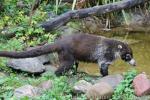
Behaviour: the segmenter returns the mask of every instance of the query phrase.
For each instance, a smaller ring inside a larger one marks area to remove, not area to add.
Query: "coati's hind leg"
[[[60,76],[63,75],[68,71],[73,68],[74,63],[75,61],[73,55],[66,51],[60,51],[62,52],[58,53],[59,58],[60,66],[56,71],[56,73],[55,71],[56,76]]]

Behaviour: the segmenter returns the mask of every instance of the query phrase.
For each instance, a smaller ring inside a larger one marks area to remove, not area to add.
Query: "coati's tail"
[[[0,57],[4,57],[15,58],[25,58],[34,57],[46,54],[59,51],[60,49],[60,48],[56,43],[52,43],[54,44],[51,44],[40,46],[34,49],[26,51],[15,52],[13,51],[0,51]]]

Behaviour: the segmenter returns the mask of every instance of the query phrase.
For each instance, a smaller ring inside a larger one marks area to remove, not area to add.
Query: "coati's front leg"
[[[100,68],[100,72],[102,75],[103,76],[107,76],[108,74],[108,66],[111,64],[102,63]]]
[[[100,74],[102,74],[102,76],[107,76],[108,74],[108,68],[110,64],[109,63],[104,61],[98,60],[98,62],[100,70]]]
[[[65,74],[65,73],[71,69],[72,69],[74,63],[74,59],[73,55],[66,51],[62,51],[59,53],[58,54],[60,65],[60,67],[56,70],[55,74],[57,75],[55,76],[60,76]]]
[[[73,75],[76,75],[77,74],[77,70],[79,65],[79,62],[77,61],[75,61],[73,69]]]

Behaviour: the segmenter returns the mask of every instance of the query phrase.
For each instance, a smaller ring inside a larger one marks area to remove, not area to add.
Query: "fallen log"
[[[48,32],[49,31],[53,31],[51,30],[56,29],[70,21],[72,19],[79,19],[87,17],[94,15],[98,16],[103,14],[108,13],[119,10],[133,7],[142,3],[144,3],[149,0],[125,0],[117,2],[104,5],[91,7],[92,8],[81,9],[77,10],[69,11],[59,16],[54,19],[43,23],[41,26],[42,27]]]

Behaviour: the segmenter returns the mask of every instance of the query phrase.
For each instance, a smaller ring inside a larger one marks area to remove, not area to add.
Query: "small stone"
[[[21,98],[25,96],[29,97],[33,97],[38,96],[41,92],[39,88],[31,86],[32,85],[27,85],[20,87],[16,89],[15,88],[14,95],[16,98]]]
[[[51,80],[47,80],[49,81],[45,81],[41,83],[38,87],[45,91],[46,90],[51,89],[53,85]]]
[[[74,92],[77,93],[86,93],[86,92],[92,85],[92,84],[84,80],[79,80],[81,81],[77,82],[73,88]]]
[[[136,95],[138,96],[142,96],[147,94],[150,93],[150,82],[146,75],[147,74],[140,74],[136,76],[133,81],[134,90]]]
[[[101,82],[105,82],[112,86],[113,89],[115,89],[119,83],[123,80],[123,76],[119,74],[115,75],[109,75],[102,78],[97,81],[98,83]]]
[[[86,95],[88,99],[97,100],[101,99],[99,100],[105,100],[111,98],[112,94],[113,94],[113,90],[112,86],[105,82],[99,82],[101,83],[97,83],[87,90]]]

